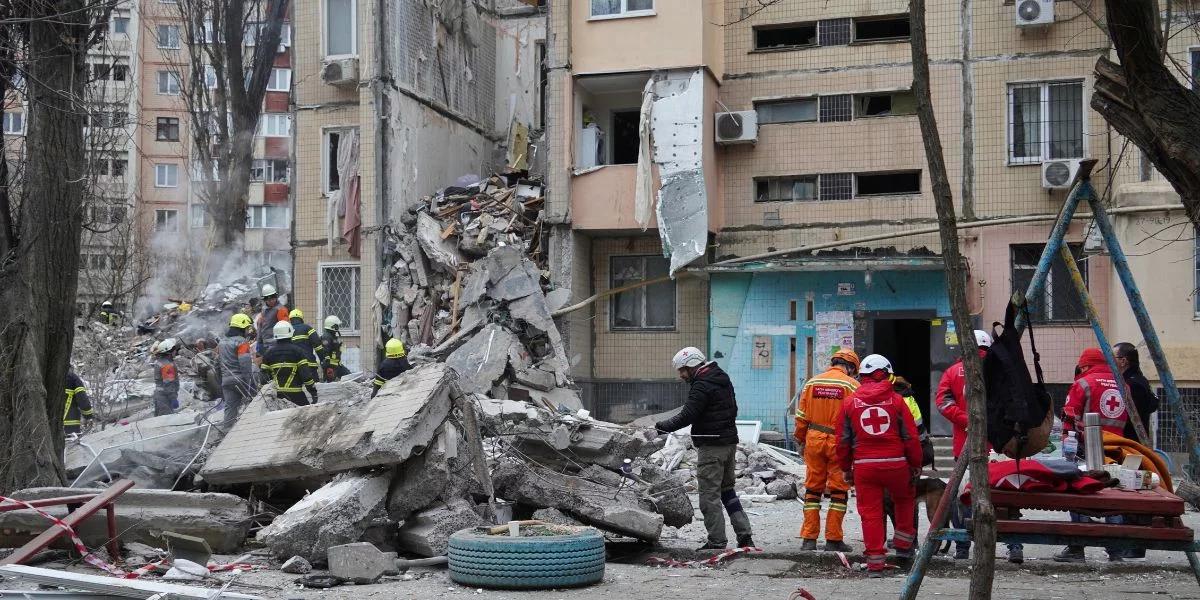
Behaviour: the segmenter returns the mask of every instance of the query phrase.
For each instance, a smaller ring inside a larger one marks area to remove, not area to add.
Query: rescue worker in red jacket
[[[859,368],[861,385],[843,404],[837,420],[837,458],[848,482],[855,486],[862,523],[868,571],[872,577],[881,576],[886,568],[886,517],[884,507],[884,492],[889,493],[893,501],[896,524],[893,542],[898,559],[911,559],[916,532],[913,517],[914,489],[911,482],[920,474],[922,455],[918,432],[913,418],[901,397],[893,390],[890,378],[893,372],[890,362],[882,356],[874,354],[863,358]]]

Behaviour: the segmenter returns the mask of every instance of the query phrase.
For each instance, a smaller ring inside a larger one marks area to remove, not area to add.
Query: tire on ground
[[[598,531],[590,529],[567,535],[523,537],[493,536],[480,529],[466,529],[453,534],[449,541],[448,557],[450,580],[463,585],[482,588],[522,590],[580,587],[595,584],[603,580],[605,565],[604,539]]]

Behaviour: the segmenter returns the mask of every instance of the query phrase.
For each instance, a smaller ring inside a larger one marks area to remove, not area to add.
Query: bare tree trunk
[[[973,506],[973,536],[976,547],[970,585],[970,598],[977,600],[990,600],[995,568],[995,512],[990,500],[987,465],[986,414],[981,361],[972,331],[973,327],[966,295],[966,275],[965,262],[959,249],[956,213],[931,97],[925,22],[925,0],[910,0],[911,43],[913,62],[913,87],[937,213],[952,315],[959,338],[965,372],[969,419],[967,449],[969,453]]]

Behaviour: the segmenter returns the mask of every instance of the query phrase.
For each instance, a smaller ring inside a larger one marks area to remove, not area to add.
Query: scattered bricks
[[[335,576],[357,584],[369,584],[378,581],[383,575],[395,572],[395,553],[386,553],[379,550],[372,544],[365,542],[359,542],[334,546],[328,549],[328,571]]]
[[[168,531],[162,534],[163,540],[167,543],[170,555],[174,559],[184,559],[200,565],[207,565],[211,557],[212,551],[209,545],[204,539]]]
[[[470,503],[464,500],[457,500],[445,505],[432,508],[422,511],[405,521],[398,534],[398,543],[403,550],[426,557],[442,556],[446,554],[450,536],[460,530],[489,524],[476,511]]]
[[[774,495],[780,500],[788,500],[797,498],[796,488],[791,481],[778,479],[766,485],[765,490],[767,494]]]
[[[283,573],[294,574],[306,574],[312,572],[312,567],[311,563],[302,557],[298,556],[294,556],[283,563],[280,569]]]
[[[300,556],[312,562],[323,562],[329,547],[360,541],[372,519],[382,514],[389,483],[388,476],[367,476],[343,474],[306,497],[259,532],[258,539],[270,548],[276,557]]]

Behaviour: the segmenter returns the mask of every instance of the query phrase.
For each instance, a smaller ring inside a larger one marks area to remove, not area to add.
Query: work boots
[[[1067,546],[1060,552],[1053,557],[1053,561],[1068,563],[1081,563],[1086,562],[1086,558],[1083,546]]]
[[[737,548],[754,548],[756,547],[752,537],[747,535],[743,537],[739,537],[737,541]]]
[[[727,549],[727,544],[718,544],[711,542],[707,542],[702,546],[696,549],[698,551],[709,551],[720,550],[722,551]]]
[[[840,540],[827,540],[824,546],[824,551],[829,552],[851,552],[853,551],[851,547]]]
[[[801,551],[817,551],[817,540],[813,539],[804,539],[801,546]]]

